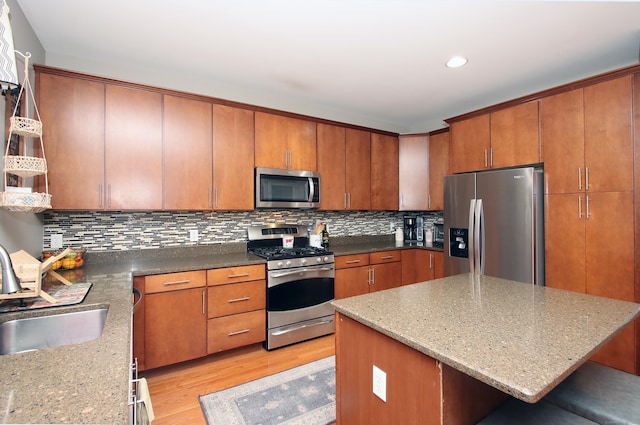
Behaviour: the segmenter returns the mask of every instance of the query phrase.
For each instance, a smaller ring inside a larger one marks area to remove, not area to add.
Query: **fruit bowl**
[[[71,251],[64,257],[55,262],[52,266],[52,270],[70,270],[82,267],[83,266],[86,253],[86,248],[71,248]],[[43,251],[43,261],[52,256],[55,256],[62,252],[62,250],[52,250],[48,251]]]

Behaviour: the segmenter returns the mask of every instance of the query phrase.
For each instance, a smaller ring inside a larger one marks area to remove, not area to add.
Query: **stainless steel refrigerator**
[[[543,174],[542,169],[528,167],[468,173],[444,177],[444,230],[445,276],[471,272],[523,282],[544,285],[544,239]]]

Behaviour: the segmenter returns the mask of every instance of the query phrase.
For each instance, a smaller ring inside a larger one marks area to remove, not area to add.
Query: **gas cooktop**
[[[334,253],[323,248],[319,248],[310,246],[287,248],[279,246],[274,246],[270,247],[260,247],[247,250],[253,254],[266,259],[269,261],[274,260],[288,259],[310,257],[330,255]]]

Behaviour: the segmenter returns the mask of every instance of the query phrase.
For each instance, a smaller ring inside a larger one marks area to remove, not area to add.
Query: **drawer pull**
[[[228,303],[233,303],[242,301],[246,301],[250,300],[250,297],[240,297],[242,298],[230,299],[229,298]]]
[[[245,329],[240,331],[230,332],[229,331],[228,336],[233,336],[250,332],[250,329]]]
[[[233,274],[226,276],[229,278],[249,277],[249,273],[239,273],[235,274]]]
[[[380,258],[384,260],[389,259],[393,259],[394,257],[393,255],[389,255],[387,256],[383,256]]]
[[[167,286],[171,285],[186,284],[191,282],[191,280],[187,279],[183,280],[173,281],[167,281],[163,283],[163,284]]]
[[[349,260],[344,263],[348,264],[353,264],[360,263],[361,261],[360,259],[357,259],[353,260]]]

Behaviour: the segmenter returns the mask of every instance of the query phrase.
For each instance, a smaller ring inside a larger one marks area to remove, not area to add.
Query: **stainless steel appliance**
[[[310,246],[307,226],[281,224],[263,226],[251,226],[248,230],[248,251],[267,260],[267,327],[266,348],[269,350],[335,332],[334,311],[331,302],[334,298],[334,286],[335,270],[333,253],[323,248]],[[293,248],[284,248],[282,239],[285,236],[294,236]]]
[[[320,201],[320,177],[318,173],[310,171],[287,170],[259,167],[255,169],[255,204],[256,208],[318,208]]]
[[[433,245],[433,246],[438,247],[443,247],[444,245],[444,223],[442,222],[435,222],[434,224]]]
[[[404,242],[422,242],[424,239],[424,218],[419,216],[403,216],[404,228]]]
[[[541,169],[527,167],[445,176],[444,181],[444,232],[445,276],[470,272],[518,281],[544,285],[543,173]]]

